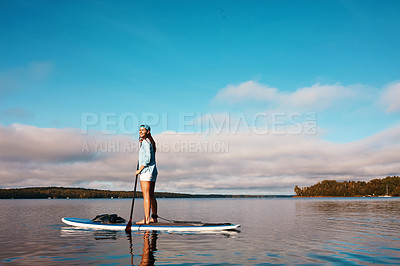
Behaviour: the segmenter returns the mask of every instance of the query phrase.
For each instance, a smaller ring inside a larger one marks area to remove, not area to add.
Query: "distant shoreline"
[[[335,180],[324,180],[313,185],[309,187],[300,187],[296,185],[294,189],[296,196],[301,197],[400,197],[400,176],[387,176],[386,178],[380,179],[376,178],[371,180],[367,182],[363,181],[347,181],[339,182]]]
[[[28,188],[14,188],[0,189],[0,199],[85,199],[108,198],[133,198],[133,191],[115,191],[94,189],[80,188],[56,187],[30,187]],[[182,193],[160,192],[155,192],[157,198],[290,198],[295,195],[241,195],[219,194],[194,194]],[[136,198],[142,198],[142,192],[136,192]]]

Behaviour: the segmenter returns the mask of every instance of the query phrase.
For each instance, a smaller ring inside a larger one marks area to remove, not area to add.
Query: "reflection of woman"
[[[156,259],[153,252],[157,251],[157,241],[158,235],[156,231],[145,231],[143,234],[144,243],[143,244],[143,251],[141,257],[141,261],[139,265],[147,266],[151,266],[155,264]],[[128,237],[130,245],[131,263],[131,265],[134,265],[134,253],[132,239],[132,234],[129,234]]]
[[[156,249],[157,233],[153,232],[151,233],[148,231],[146,231],[143,236],[144,238],[143,250],[141,262],[139,265],[145,265],[147,266],[154,265],[156,260],[154,255],[154,251],[158,250]]]
[[[150,133],[150,126],[146,125],[141,125],[139,131],[140,141],[141,143],[139,153],[139,168],[136,172],[136,175],[140,174],[140,182],[143,195],[144,212],[145,216],[143,220],[136,223],[138,224],[146,224],[153,223],[157,222],[157,202],[154,193],[156,180],[158,173],[156,165],[155,155],[156,149],[156,144]],[[152,216],[150,219],[150,208],[152,211]]]

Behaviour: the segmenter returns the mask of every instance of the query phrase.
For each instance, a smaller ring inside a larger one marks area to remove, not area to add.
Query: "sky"
[[[194,193],[253,194],[293,194],[294,185],[307,186],[326,179],[343,180],[367,180],[400,174],[400,2],[396,1],[305,0],[223,1],[50,1],[2,0],[0,8],[0,187],[64,186],[120,190],[130,190],[133,185],[138,151],[138,125],[147,122],[157,143],[158,191]]]

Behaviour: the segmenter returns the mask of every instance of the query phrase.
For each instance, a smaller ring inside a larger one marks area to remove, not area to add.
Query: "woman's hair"
[[[145,126],[144,128],[146,129],[147,133],[143,138],[143,139],[147,139],[147,137],[150,141],[153,147],[154,152],[156,152],[156,144],[150,132],[150,130],[148,130]]]
[[[147,131],[148,133],[145,137],[146,139],[147,137],[150,141],[153,147],[154,152],[156,152],[156,144],[150,132],[151,131]]]

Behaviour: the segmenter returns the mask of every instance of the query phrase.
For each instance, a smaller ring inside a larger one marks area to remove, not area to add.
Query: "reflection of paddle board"
[[[147,230],[170,231],[219,231],[234,230],[241,226],[237,224],[223,223],[172,223],[154,223],[147,225],[142,225],[132,224],[131,231]],[[94,222],[90,219],[72,218],[62,218],[62,221],[67,224],[70,225],[83,228],[87,228],[107,230],[111,230],[124,231],[126,227],[127,223],[111,224],[104,224],[100,222]]]

